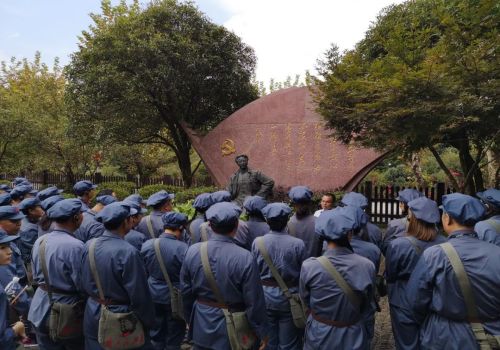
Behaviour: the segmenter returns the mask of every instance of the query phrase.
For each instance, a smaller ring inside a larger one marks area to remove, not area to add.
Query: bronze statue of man
[[[231,176],[227,189],[231,194],[232,201],[242,207],[244,201],[247,196],[256,195],[267,199],[272,193],[274,182],[271,178],[259,171],[255,171],[248,168],[248,156],[244,154],[236,156],[235,161],[239,167],[239,170]]]

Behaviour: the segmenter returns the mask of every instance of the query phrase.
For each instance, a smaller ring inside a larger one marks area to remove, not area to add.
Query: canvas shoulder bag
[[[50,283],[46,261],[46,245],[47,235],[40,241],[39,251],[41,267],[50,303],[50,308],[49,321],[48,325],[50,338],[54,341],[78,338],[83,336],[83,312],[84,314],[83,299],[73,304],[66,304],[53,301],[53,290]]]
[[[278,284],[283,293],[288,300],[290,305],[290,309],[292,316],[294,324],[297,328],[305,328],[307,318],[304,304],[300,297],[298,293],[290,293],[288,287],[273,263],[265,246],[263,238],[260,237],[256,239],[257,241],[257,246],[264,259],[265,262],[268,266],[274,278]]]
[[[160,239],[154,239],[154,246],[156,257],[159,263],[159,265],[165,280],[167,283],[170,293],[172,316],[176,319],[180,320],[184,320],[183,313],[183,305],[182,296],[180,290],[174,286],[170,279],[163,259],[161,254],[160,247]]]
[[[253,348],[257,339],[254,332],[249,323],[245,311],[239,312],[231,312],[228,305],[225,303],[210,266],[208,256],[208,242],[203,242],[200,249],[202,263],[205,277],[208,281],[218,303],[225,305],[222,309],[225,317],[228,336],[231,347],[232,350],[249,350]]]
[[[98,328],[98,342],[105,350],[119,350],[134,349],[144,345],[145,339],[143,327],[141,322],[133,312],[121,313],[113,312],[109,310],[107,305],[101,305],[101,310]],[[89,249],[89,260],[91,271],[97,287],[100,300],[106,301],[102,287],[100,278],[96,267],[95,254],[95,245],[98,240],[94,239],[91,243]]]
[[[494,336],[486,333],[477,313],[477,308],[471,285],[463,264],[455,248],[448,242],[440,245],[449,260],[459,284],[460,289],[465,302],[467,314],[467,319],[471,327],[478,344],[481,350],[500,349],[500,335]]]

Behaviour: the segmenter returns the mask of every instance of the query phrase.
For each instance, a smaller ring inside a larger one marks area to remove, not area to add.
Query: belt
[[[273,278],[266,278],[268,279],[263,279],[262,278],[261,283],[263,286],[278,287],[279,287],[279,285],[275,279]],[[299,287],[297,286],[299,285],[295,282],[289,281],[285,281],[286,286],[289,288]]]
[[[69,296],[77,296],[81,295],[77,292],[75,291],[67,291],[51,287],[50,289],[51,293],[52,293]],[[48,292],[47,285],[45,284],[42,284],[38,285],[38,289],[39,288],[46,292]]]
[[[127,302],[123,302],[110,299],[105,299],[105,300],[95,297],[91,296],[92,299],[98,303],[105,306],[112,305],[122,305],[127,306],[131,303]]]
[[[209,299],[197,298],[197,302],[200,304],[209,306],[222,309],[227,309],[232,312],[242,312],[246,310],[246,305],[243,303],[238,303],[229,305],[225,304],[224,304],[210,300]]]
[[[341,328],[345,328],[356,324],[359,321],[351,322],[347,322],[331,320],[325,319],[319,316],[312,310],[311,312],[311,316],[317,321],[324,324],[334,327]]]

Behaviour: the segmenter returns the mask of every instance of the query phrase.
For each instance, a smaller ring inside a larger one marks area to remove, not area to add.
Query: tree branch
[[[473,164],[469,170],[465,178],[464,179],[464,183],[467,183],[474,172],[475,169],[478,168],[479,164],[484,157],[485,157],[486,153],[493,145],[495,141],[496,137],[500,132],[500,131],[497,131],[487,146],[483,148],[481,148],[479,144],[478,148],[476,158]]]
[[[202,160],[200,159],[197,164],[193,171],[192,170],[191,176],[195,176],[194,175],[198,169],[202,162]]]
[[[428,148],[431,152],[435,158],[439,165],[445,173],[454,187],[455,189],[459,189],[459,185],[457,181],[442,159],[437,151],[434,147],[434,146],[430,145]]]

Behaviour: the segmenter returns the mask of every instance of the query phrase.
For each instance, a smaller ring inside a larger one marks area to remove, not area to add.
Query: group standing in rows
[[[497,349],[500,345],[500,190],[491,189],[478,193],[477,198],[457,193],[442,196],[442,214],[436,203],[413,189],[401,190],[398,197],[404,217],[390,222],[385,233],[373,224],[365,211],[369,204],[366,196],[353,192],[345,193],[334,209],[335,196],[329,193],[322,197],[320,210],[315,212],[312,190],[305,186],[294,186],[287,192],[291,203],[270,203],[260,195],[246,196],[241,207],[232,202],[235,194],[225,191],[201,194],[192,202],[197,214],[191,219],[173,210],[174,195],[162,190],[144,200],[136,193],[119,202],[110,189],[96,193],[96,186],[87,180],[74,185],[75,198],[66,200],[55,186],[36,193],[26,179],[18,178],[13,188],[2,186],[0,197],[0,349],[16,349],[16,341],[26,336],[25,324],[30,324],[41,349],[178,349],[186,339],[197,349],[370,349],[374,336],[375,317],[380,299],[387,293],[396,349]],[[386,269],[379,275],[382,257]]]

